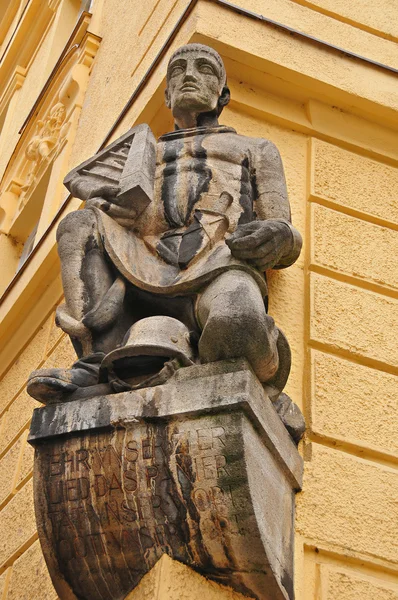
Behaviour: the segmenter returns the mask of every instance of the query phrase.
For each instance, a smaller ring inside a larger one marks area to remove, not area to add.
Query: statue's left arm
[[[290,209],[283,167],[279,152],[274,144],[267,140],[258,140],[258,144],[251,151],[254,200],[254,209],[257,219],[251,222],[239,226],[227,241],[232,254],[237,258],[245,260],[263,271],[273,268],[278,269],[288,267],[296,261],[301,251],[302,241],[301,234],[292,226]]]
[[[82,175],[76,174],[76,176],[68,182],[68,188],[75,197],[85,201],[85,208],[97,208],[111,217],[121,225],[131,227],[134,223],[136,214],[133,207],[120,205],[117,196],[120,190],[118,186],[103,182],[92,181],[89,177]]]

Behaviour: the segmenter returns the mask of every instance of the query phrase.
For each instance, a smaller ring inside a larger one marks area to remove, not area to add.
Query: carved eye
[[[214,71],[213,67],[208,64],[204,63],[205,64],[200,65],[199,69],[201,73],[208,74],[215,74]]]
[[[182,66],[181,65],[177,65],[173,67],[172,66],[171,72],[171,76],[177,76],[181,74],[184,70]]]

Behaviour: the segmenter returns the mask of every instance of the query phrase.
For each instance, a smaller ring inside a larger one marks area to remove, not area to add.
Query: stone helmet
[[[177,368],[192,365],[194,361],[194,352],[190,342],[190,334],[188,328],[179,320],[165,316],[152,316],[138,321],[128,330],[121,346],[109,353],[104,359],[101,365],[102,379],[106,378],[119,391],[140,388],[164,383]]]

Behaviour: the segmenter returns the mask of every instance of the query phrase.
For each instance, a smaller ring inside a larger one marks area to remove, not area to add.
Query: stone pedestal
[[[62,600],[123,600],[164,553],[210,578],[260,600],[293,600],[293,545],[294,495],[301,487],[302,461],[294,444],[258,381],[243,359],[180,369],[167,384],[142,390],[47,406],[34,411],[29,440],[36,448],[34,478],[36,517],[43,551],[56,590]]]

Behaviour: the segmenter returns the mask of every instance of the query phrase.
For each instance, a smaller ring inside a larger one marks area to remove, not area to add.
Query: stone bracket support
[[[124,599],[164,553],[213,579],[249,596],[263,600],[293,600],[293,548],[294,496],[301,486],[303,463],[298,451],[261,386],[244,359],[183,368],[164,386],[48,406],[35,410],[28,441],[36,447],[34,479],[36,519],[43,551],[59,598]]]

